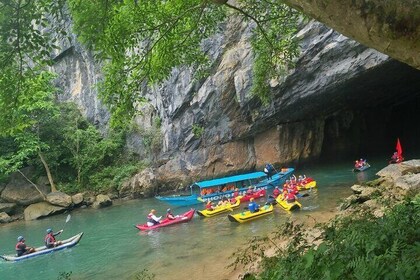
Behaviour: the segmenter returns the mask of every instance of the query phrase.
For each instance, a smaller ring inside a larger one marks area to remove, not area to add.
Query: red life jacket
[[[286,200],[289,201],[294,202],[295,200],[295,195],[292,193],[288,193],[286,196]]]
[[[273,196],[277,197],[280,193],[280,190],[276,188],[273,190]]]
[[[47,234],[44,240],[45,244],[47,244],[47,241],[50,240],[52,241],[49,243],[52,243],[56,242],[56,240],[53,234],[54,233],[50,233],[48,234]]]
[[[238,190],[237,192],[236,190],[233,194],[233,197],[237,197],[239,194]]]
[[[16,244],[15,248],[17,251],[22,250],[19,246],[22,244],[25,244],[21,241],[20,241]]]

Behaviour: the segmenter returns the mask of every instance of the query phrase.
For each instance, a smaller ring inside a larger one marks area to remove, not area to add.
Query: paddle
[[[61,231],[63,231],[66,224],[70,221],[71,217],[71,216],[69,213],[66,218],[66,220],[64,226],[63,226]]]

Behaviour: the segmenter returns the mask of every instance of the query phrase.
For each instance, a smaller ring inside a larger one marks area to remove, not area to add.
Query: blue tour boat
[[[238,194],[243,195],[247,190],[251,186],[257,190],[272,188],[281,184],[294,172],[294,168],[283,168],[280,172],[273,174],[269,180],[264,172],[255,172],[209,180],[197,182],[191,185],[191,195],[158,196],[156,198],[171,205],[178,206],[185,206],[197,204],[210,200],[213,201],[219,200],[225,197],[232,198],[236,188],[240,189]]]

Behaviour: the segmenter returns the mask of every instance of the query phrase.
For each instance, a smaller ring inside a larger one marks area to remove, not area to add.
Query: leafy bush
[[[396,206],[382,218],[376,218],[366,213],[354,216],[338,218],[328,225],[323,227],[324,231],[323,242],[317,246],[310,244],[303,238],[300,226],[289,222],[278,235],[285,237],[292,237],[286,249],[278,251],[277,255],[271,258],[263,257],[262,262],[263,271],[256,279],[416,279],[420,273],[420,197],[418,196],[412,201],[408,201]]]

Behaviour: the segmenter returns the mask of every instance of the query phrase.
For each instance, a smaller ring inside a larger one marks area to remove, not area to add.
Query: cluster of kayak
[[[148,223],[135,225],[136,228],[143,231],[153,230],[159,228],[181,223],[189,222],[193,217],[195,213],[204,218],[208,218],[235,211],[237,209],[245,202],[251,201],[257,198],[261,198],[266,196],[266,190],[260,190],[248,195],[239,195],[223,204],[220,204],[214,207],[196,211],[194,208],[182,214],[177,216],[173,219],[166,218],[160,221],[160,223],[150,226],[146,224]],[[260,218],[273,213],[275,205],[286,211],[291,211],[301,209],[302,206],[298,200],[290,201],[285,200],[283,195],[277,195],[277,197],[270,196],[265,205],[259,207],[257,211],[251,211],[248,207],[244,207],[243,211],[233,214],[228,214],[228,219],[232,222],[242,223]],[[309,190],[316,187],[316,182],[311,178],[306,178],[305,184],[299,185],[298,189],[301,191]]]

